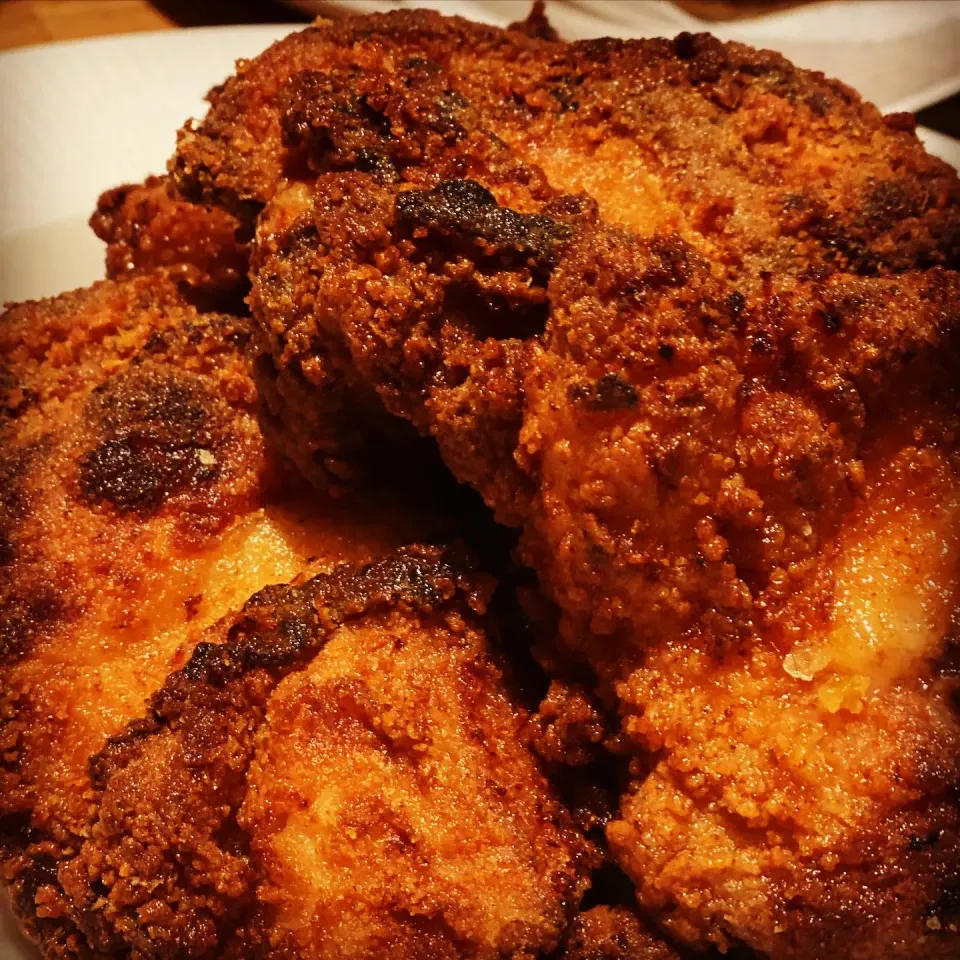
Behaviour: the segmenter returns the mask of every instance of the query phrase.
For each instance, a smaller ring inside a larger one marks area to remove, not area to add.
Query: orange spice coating
[[[924,152],[904,117],[884,119],[846,87],[795,68],[778,56],[702,37],[561,44],[419,14],[364,18],[301,33],[247,64],[215,94],[208,118],[184,131],[171,172],[185,195],[259,215],[252,306],[272,377],[296,379],[312,437],[329,437],[323,403],[311,409],[309,397],[375,390],[385,407],[436,438],[452,471],[479,489],[504,522],[523,527],[522,554],[561,609],[563,642],[594,670],[602,697],[619,703],[618,748],[633,756],[634,779],[606,835],[644,903],[676,937],[698,947],[746,944],[773,957],[951,957],[958,949],[956,745],[952,642],[958,560],[956,372],[960,187],[953,171]],[[289,432],[294,460],[304,431]]]
[[[106,276],[121,280],[140,274],[161,272],[180,285],[184,293],[210,302],[239,303],[247,285],[246,275],[249,252],[247,244],[238,239],[239,220],[218,208],[188,203],[178,196],[166,177],[149,177],[142,183],[117,187],[103,193],[89,222],[96,235],[106,243]]]
[[[345,565],[301,583],[269,586],[211,630],[186,663],[154,694],[147,714],[110,740],[90,764],[96,811],[79,855],[59,872],[92,948],[143,957],[222,956],[306,956],[320,958],[533,958],[556,948],[585,886],[593,857],[520,739],[525,721],[484,632],[484,609],[490,586],[451,552],[411,546],[366,565]]]
[[[416,524],[369,503],[359,513],[312,498],[307,504],[267,461],[255,414],[256,396],[246,362],[249,321],[218,314],[201,314],[182,300],[169,278],[144,276],[12,307],[0,319],[0,354],[3,358],[0,421],[0,811],[1,866],[25,926],[51,956],[83,949],[57,881],[58,863],[75,848],[87,822],[90,786],[86,762],[108,736],[142,713],[144,700],[188,657],[204,628],[270,581],[291,579],[309,562],[319,566],[378,554],[408,540]]]

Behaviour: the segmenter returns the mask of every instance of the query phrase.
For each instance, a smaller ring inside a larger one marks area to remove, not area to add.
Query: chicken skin
[[[138,274],[163,273],[179,285],[184,295],[203,305],[235,306],[241,302],[247,287],[248,246],[237,237],[241,225],[235,217],[216,207],[191,204],[179,197],[167,177],[148,177],[144,183],[121,186],[107,191],[99,198],[97,208],[90,220],[91,229],[106,243],[106,274],[108,278],[122,280]]]
[[[97,811],[80,854],[60,870],[63,886],[81,908],[79,923],[93,947],[111,955],[146,957],[493,958],[542,956],[557,946],[586,884],[593,856],[521,740],[526,714],[518,708],[486,635],[485,612],[490,585],[448,550],[412,547],[365,565],[343,565],[303,582],[268,587],[210,630],[183,668],[170,676],[151,700],[149,711],[90,760]]]
[[[373,503],[355,511],[297,491],[267,459],[256,418],[256,395],[245,354],[250,321],[219,314],[199,314],[164,277],[142,276],[13,307],[0,318],[2,373],[0,504],[0,842],[2,868],[25,927],[49,955],[86,955],[57,881],[58,864],[76,847],[85,827],[90,801],[87,762],[109,736],[142,713],[144,700],[187,658],[205,628],[267,583],[291,579],[310,561],[317,567],[375,556],[431,529]]]
[[[560,611],[560,646],[594,674],[597,695],[619,718],[609,746],[628,761],[632,779],[606,832],[612,851],[635,883],[638,898],[676,938],[698,948],[748,946],[769,957],[952,957],[960,948],[956,888],[958,861],[954,622],[957,605],[957,348],[960,185],[951,169],[924,154],[906,117],[883,118],[848,89],[768,54],[702,37],[566,45],[419,14],[366,18],[314,29],[275,46],[222,88],[205,120],[184,130],[171,173],[185,196],[258,212],[251,302],[265,371],[303,415],[288,435],[290,457],[304,469],[339,443],[328,411],[358,395],[433,436],[453,473],[479,490],[502,522],[522,528],[520,552]],[[376,44],[379,74],[361,72]]]
[[[376,448],[389,463],[406,461],[411,429],[434,440],[449,469],[521,535],[516,556],[535,571],[559,625],[537,654],[558,675],[528,739],[551,762],[584,770],[605,749],[624,783],[615,815],[594,817],[643,910],[683,949],[749,951],[775,960],[955,958],[960,952],[960,729],[957,639],[960,532],[957,371],[960,310],[960,180],[919,145],[909,115],[883,117],[848,88],[763,51],[684,34],[673,40],[558,42],[541,16],[505,31],[418,11],[319,23],[276,44],[211,93],[208,116],[183,128],[167,177],[104,198],[96,223],[114,272],[161,266],[189,296],[222,294],[248,266],[259,417],[274,447],[319,489],[349,489]],[[68,524],[61,557],[27,523],[50,497],[68,501],[69,524],[85,523],[88,497],[110,524],[216,553],[230,518],[263,505],[226,466],[253,447],[252,394],[229,394],[233,413],[156,425],[123,360],[103,398],[61,384],[62,365],[46,364],[38,387],[23,372],[4,373],[14,433],[4,486],[4,554],[14,559],[5,608],[3,837],[14,894],[50,953],[139,956],[533,956],[556,948],[575,958],[675,955],[630,909],[600,906],[571,921],[589,860],[518,734],[520,720],[486,648],[479,594],[435,552],[406,551],[372,566],[295,580],[296,568],[216,626],[208,626],[267,581],[252,577],[167,642],[148,625],[141,647],[108,654],[60,620],[135,580]],[[123,678],[76,697],[75,657],[103,660]],[[66,440],[49,441],[27,409],[46,390],[56,423],[74,411]],[[62,737],[43,732],[77,701],[96,715]],[[152,344],[109,322],[109,356]],[[203,339],[172,335],[186,369]],[[131,691],[121,708],[100,710],[101,689]],[[476,820],[445,827],[441,818],[474,803]],[[78,743],[75,760],[51,762],[54,742]],[[29,473],[51,448],[67,466]],[[172,570],[168,540],[147,553]]]

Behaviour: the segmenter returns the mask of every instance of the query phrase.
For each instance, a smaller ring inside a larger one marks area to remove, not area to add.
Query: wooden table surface
[[[293,23],[307,21],[307,16],[276,0],[0,0],[0,49],[101,35],[194,26],[239,23]],[[717,21],[757,15],[812,0],[676,0],[678,4],[696,16]],[[918,113],[918,121],[949,135],[960,138],[960,96],[955,96]]]

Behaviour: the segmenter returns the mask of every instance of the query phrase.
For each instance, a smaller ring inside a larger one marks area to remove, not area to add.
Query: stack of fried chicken
[[[318,23],[273,45],[210,93],[207,117],[184,125],[166,175],[104,194],[91,224],[107,245],[107,279],[88,289],[10,308],[0,323],[0,853],[3,873],[23,928],[49,958],[667,959],[716,953],[787,960],[947,960],[960,952],[960,180],[919,144],[910,115],[883,116],[848,88],[765,52],[690,34],[667,40],[560,42],[540,9],[507,31],[416,10]]]

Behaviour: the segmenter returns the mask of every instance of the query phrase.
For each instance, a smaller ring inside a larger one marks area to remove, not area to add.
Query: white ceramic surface
[[[102,275],[102,246],[85,225],[101,190],[162,171],[175,143],[175,132],[186,118],[204,113],[203,94],[232,71],[235,59],[254,55],[293,28],[286,26],[245,26],[150,33],[42,46],[0,54],[0,302],[45,296],[92,282]],[[0,892],[0,960],[36,960],[37,953],[20,939],[4,897]],[[447,1],[463,13],[468,5],[489,20],[491,7],[504,22],[524,14],[526,0],[478,0],[471,4]],[[928,131],[929,148],[960,167],[960,142]],[[587,5],[574,5],[573,13],[588,19]]]

